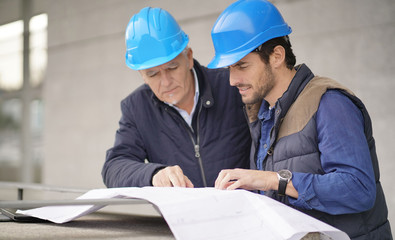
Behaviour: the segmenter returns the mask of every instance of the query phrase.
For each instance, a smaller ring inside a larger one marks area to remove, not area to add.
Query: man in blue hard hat
[[[247,110],[252,138],[251,165],[253,169],[231,169],[221,171],[215,183],[217,189],[235,189],[240,188],[259,191],[264,194],[293,207],[344,231],[353,239],[392,239],[386,203],[379,177],[378,162],[369,114],[361,101],[350,90],[329,78],[315,76],[305,64],[295,66],[296,61],[288,35],[291,33],[291,29],[273,4],[265,0],[241,0],[234,3],[222,12],[212,30],[212,38],[215,49],[215,56],[207,67],[212,68],[228,67],[230,71],[230,85],[237,87]]]
[[[107,187],[155,186],[170,187],[213,187],[216,178],[221,169],[230,168],[249,168],[250,136],[248,126],[243,110],[243,104],[236,88],[229,86],[229,71],[225,69],[215,70],[201,66],[193,57],[192,49],[188,47],[189,38],[181,29],[173,17],[163,9],[146,7],[132,17],[126,29],[126,65],[132,69],[139,71],[145,83],[124,99],[121,104],[122,116],[119,122],[119,128],[116,134],[114,146],[108,150],[102,172],[103,180]]]

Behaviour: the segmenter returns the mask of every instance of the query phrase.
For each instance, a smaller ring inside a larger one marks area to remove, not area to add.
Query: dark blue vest
[[[267,157],[264,162],[264,170],[271,171],[278,171],[282,169],[288,169],[294,172],[303,172],[317,174],[323,174],[317,140],[317,134],[315,118],[316,114],[322,95],[329,89],[335,89],[340,91],[352,100],[355,105],[362,111],[365,122],[365,134],[370,150],[371,158],[374,170],[376,183],[376,200],[374,206],[370,210],[363,212],[354,214],[332,215],[322,212],[314,210],[297,209],[335,227],[347,233],[353,239],[392,239],[391,231],[389,221],[387,220],[388,212],[382,187],[378,177],[380,177],[374,139],[372,135],[372,127],[370,117],[363,103],[350,91],[336,82],[327,78],[315,77],[307,66],[303,65],[298,68],[298,73],[292,81],[287,91],[279,100],[276,105],[275,122],[271,135],[270,146]],[[253,141],[251,152],[251,165],[256,167],[256,150],[259,142],[260,122],[252,118],[249,112],[251,132]],[[276,191],[267,191],[265,194],[275,199],[289,205],[288,198],[279,196]],[[300,112],[303,107],[303,116]]]

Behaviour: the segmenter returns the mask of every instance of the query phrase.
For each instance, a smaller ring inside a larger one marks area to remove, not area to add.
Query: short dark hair
[[[273,52],[274,48],[279,45],[281,45],[285,50],[285,62],[288,69],[293,69],[296,63],[296,58],[292,50],[292,48],[288,35],[287,36],[279,37],[271,39],[267,41],[254,50],[256,52],[260,55],[261,58],[266,64],[269,63],[269,57]]]

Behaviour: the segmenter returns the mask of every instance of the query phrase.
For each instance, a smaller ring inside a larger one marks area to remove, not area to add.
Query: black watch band
[[[285,196],[286,186],[287,188],[288,181],[284,179],[280,179],[279,181],[278,194],[282,196]]]
[[[292,172],[286,169],[284,169],[279,171],[278,170],[277,174],[279,182],[278,190],[278,194],[281,196],[285,196],[286,189],[287,185],[292,178]]]

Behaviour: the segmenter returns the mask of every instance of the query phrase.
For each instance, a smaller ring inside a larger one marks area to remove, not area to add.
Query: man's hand
[[[234,190],[239,188],[249,190],[259,190],[264,191],[273,190],[277,191],[279,184],[279,180],[276,172],[256,170],[238,169],[233,169],[229,170],[222,170],[219,174],[215,182],[215,188],[220,189]],[[287,186],[285,194],[294,198],[298,198],[298,192],[293,185],[292,180],[287,184]]]
[[[261,190],[265,191],[270,190],[277,190],[279,182],[278,180],[277,173],[268,171],[253,170],[241,169],[234,169],[230,170],[222,170],[219,174],[215,182],[215,188],[220,189],[234,190],[235,189],[240,188],[248,190]]]
[[[152,183],[154,187],[187,187],[192,188],[194,187],[192,183],[188,178],[188,177],[184,175],[182,169],[177,165],[173,166],[170,166],[163,169],[162,169],[155,174],[152,179]]]

